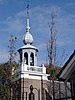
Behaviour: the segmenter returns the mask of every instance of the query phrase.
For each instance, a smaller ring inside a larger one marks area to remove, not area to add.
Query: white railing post
[[[42,68],[42,72],[46,74],[46,68],[43,63]]]

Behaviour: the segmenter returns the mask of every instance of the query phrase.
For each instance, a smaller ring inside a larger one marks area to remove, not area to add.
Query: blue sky
[[[47,54],[46,44],[48,40],[50,35],[49,24],[51,20],[51,15],[50,15],[53,9],[57,12],[57,16],[55,20],[56,24],[57,34],[57,53],[59,57],[59,61],[60,61],[62,53],[62,49],[65,48],[65,53],[69,55],[67,57],[66,59],[70,56],[75,48],[75,0],[30,0],[30,20],[31,34],[33,35],[34,41],[33,45],[34,45],[39,48],[38,59],[38,63],[41,64],[46,62]],[[4,62],[8,60],[9,55],[8,51],[9,51],[8,47],[9,43],[9,39],[11,34],[12,34],[18,37],[16,44],[16,50],[20,48],[20,47],[24,45],[22,41],[22,38],[25,33],[26,23],[26,10],[27,0],[0,0],[0,63]],[[17,55],[17,59],[19,58]],[[18,56],[18,53],[17,54]]]

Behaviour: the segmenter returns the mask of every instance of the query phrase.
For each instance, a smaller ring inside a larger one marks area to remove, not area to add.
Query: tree
[[[15,58],[17,53],[15,52],[16,48],[15,44],[17,40],[17,37],[16,37],[12,35],[11,35],[9,40],[10,44],[8,47],[9,49],[9,54],[10,58],[9,56],[9,61],[11,69],[11,75],[13,74],[13,70],[14,72],[16,68],[15,64],[16,66],[15,62],[16,64]]]
[[[56,15],[55,12],[52,12],[51,17],[51,24],[49,25],[50,29],[50,36],[49,40],[47,44],[47,49],[49,62],[49,66],[55,65],[56,63],[56,44],[57,36],[57,32],[55,26],[55,19]]]
[[[15,61],[16,54],[15,49],[16,49],[15,45],[17,38],[18,37],[16,37],[12,35],[11,35],[9,40],[10,44],[8,47],[9,49],[9,56],[10,54],[9,63],[11,71],[9,72],[11,72],[10,75],[11,78],[10,83],[10,96],[12,100],[12,90],[13,84],[12,80],[14,79],[12,79],[17,66],[16,62]],[[8,84],[9,84],[9,83],[8,82]]]
[[[10,54],[9,61],[8,62],[1,64],[0,65],[0,100],[10,100],[11,94],[11,89],[13,85],[12,80],[12,69],[14,69],[15,70],[18,65],[15,60],[16,55],[15,48],[16,50],[15,45],[15,43],[17,38],[15,36],[11,35],[10,40],[9,39],[10,45],[8,46],[9,48],[9,56]]]
[[[56,80],[57,78],[56,77],[60,71],[61,68],[59,67],[52,68],[48,66],[50,65],[46,65],[46,73],[51,75],[49,76],[48,77],[49,80],[54,80],[52,79]]]
[[[63,63],[65,60],[68,54],[66,54],[64,47],[61,52],[61,57],[59,57],[59,54],[57,57],[57,33],[56,26],[56,22],[55,21],[57,20],[55,20],[57,16],[56,12],[53,10],[51,14],[51,23],[49,24],[50,32],[50,37],[47,44],[48,60],[48,65],[46,65],[47,67],[47,73],[49,74],[50,73],[50,75],[49,80],[51,76],[51,80],[52,78],[56,79],[56,77],[59,72],[61,68],[60,68],[63,64]],[[62,58],[62,59],[61,60],[61,58]],[[51,72],[49,72],[49,71],[50,71]]]
[[[50,37],[48,42],[47,45],[48,59],[48,67],[50,67],[46,69],[49,69],[50,73],[50,77],[53,78],[57,77],[56,76],[56,68],[55,70],[56,64],[56,58],[57,54],[56,50],[57,48],[55,47],[57,47],[56,43],[57,37],[57,33],[55,25],[55,17],[57,16],[55,12],[53,11],[51,14],[51,22],[49,26],[50,30]]]
[[[9,54],[10,56],[9,61],[10,63],[14,63],[15,61],[16,54],[15,49],[16,49],[15,44],[15,43],[17,39],[17,37],[16,37],[12,35],[11,35],[9,40],[10,44],[8,47],[9,49]]]
[[[8,100],[8,99],[10,96],[10,85],[7,84],[10,84],[11,77],[10,76],[11,71],[8,61],[7,63],[1,64],[0,67],[0,100]]]

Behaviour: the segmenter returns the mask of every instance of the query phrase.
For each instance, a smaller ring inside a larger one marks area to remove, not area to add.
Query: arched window
[[[20,62],[22,62],[22,52],[20,55]]]
[[[28,64],[28,53],[26,51],[24,54],[24,60],[25,64],[29,65]]]
[[[34,66],[34,55],[35,54],[31,53],[30,58],[30,65],[33,66]]]

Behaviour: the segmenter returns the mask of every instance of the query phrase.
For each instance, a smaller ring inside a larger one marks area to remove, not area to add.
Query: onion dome
[[[25,45],[28,44],[32,44],[33,42],[33,38],[31,34],[30,33],[26,33],[26,34],[23,38],[23,42]]]

